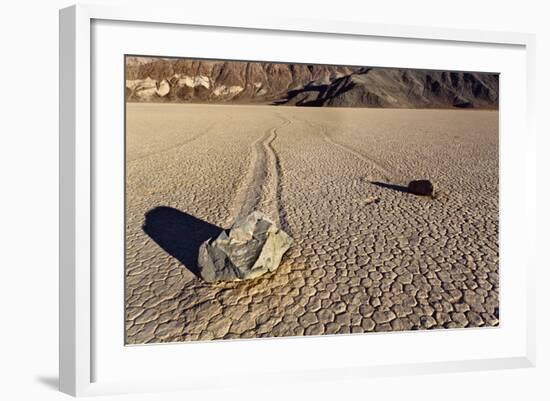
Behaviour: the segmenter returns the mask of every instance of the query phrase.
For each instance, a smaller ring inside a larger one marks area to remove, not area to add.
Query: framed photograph
[[[75,395],[195,389],[239,385],[243,376],[257,383],[352,378],[358,380],[378,376],[534,366],[534,295],[532,251],[535,211],[528,189],[535,182],[534,133],[531,128],[534,94],[534,37],[528,34],[376,25],[364,23],[269,18],[235,21],[157,11],[75,5],[60,12],[60,245],[60,390]]]

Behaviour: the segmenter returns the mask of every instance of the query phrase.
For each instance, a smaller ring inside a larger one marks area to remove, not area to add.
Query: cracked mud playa
[[[495,326],[499,324],[498,231],[498,115],[497,111],[374,109],[127,103],[126,252],[126,340],[128,344],[198,340],[250,338],[446,328]],[[208,284],[196,278],[198,246],[255,209],[265,212],[296,240],[276,271],[248,282]],[[435,183],[436,198],[414,196],[405,189],[409,180],[427,177]]]

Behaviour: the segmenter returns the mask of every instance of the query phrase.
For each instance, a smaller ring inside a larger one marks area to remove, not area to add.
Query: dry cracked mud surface
[[[131,344],[202,340],[491,326],[499,325],[498,224],[498,111],[307,108],[263,106],[231,106],[128,103],[126,149],[126,343]],[[199,243],[231,226],[237,218],[254,210],[263,210],[296,239],[277,271],[249,282],[206,284],[195,276]],[[435,199],[412,195],[403,188],[409,180],[427,178],[436,183]]]

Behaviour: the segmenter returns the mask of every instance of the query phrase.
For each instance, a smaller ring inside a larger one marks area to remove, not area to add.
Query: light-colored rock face
[[[194,88],[198,86],[202,86],[207,89],[211,88],[210,87],[210,81],[209,77],[201,75],[195,76],[187,76],[185,75],[180,77],[179,74],[175,74],[178,79],[178,86],[185,86],[189,87]]]
[[[213,90],[213,95],[217,97],[226,96],[233,96],[243,91],[243,88],[240,86],[236,86],[226,87],[225,85],[221,85],[217,87]]]
[[[284,254],[290,247],[293,242],[292,238],[261,212],[256,211],[234,224],[228,235],[224,230],[215,241],[207,240],[200,246],[198,259],[199,273],[204,281],[210,282],[254,279],[268,272],[274,271],[279,265]]]
[[[134,90],[139,84],[143,80],[126,80],[126,84],[125,85],[127,89]]]
[[[132,80],[126,80],[126,88],[131,91],[138,100],[143,101],[149,101],[153,98],[157,96],[165,96],[169,91],[169,86],[167,82],[163,80],[160,86],[164,88],[160,92],[157,88],[157,81],[148,77],[144,79]]]
[[[167,95],[170,91],[170,87],[169,83],[165,80],[163,80],[160,84],[158,88],[156,93],[160,96],[162,97]]]

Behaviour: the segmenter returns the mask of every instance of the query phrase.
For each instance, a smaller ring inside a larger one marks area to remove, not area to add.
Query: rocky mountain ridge
[[[498,109],[499,74],[483,73],[340,66],[181,59],[137,57],[126,57],[126,100],[136,102],[175,102],[265,104],[305,106],[361,107],[426,108],[471,108]]]

